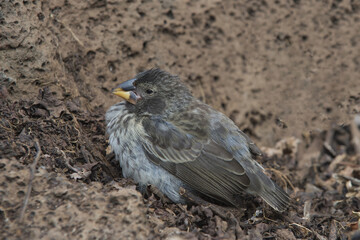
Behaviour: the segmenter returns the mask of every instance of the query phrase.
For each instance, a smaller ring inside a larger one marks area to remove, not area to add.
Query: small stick
[[[310,212],[311,208],[311,204],[312,204],[311,200],[306,200],[304,206],[304,214],[303,219],[306,219],[304,220],[310,221],[311,217],[311,213]]]
[[[304,226],[301,225],[296,223],[292,223],[288,225],[291,226],[293,225],[305,230],[306,231],[309,233],[312,233],[312,231]]]
[[[278,176],[280,177],[280,178],[283,182],[286,187],[287,185],[288,183],[289,185],[293,190],[295,189],[293,185],[287,176],[280,171],[276,169],[272,168],[266,168],[266,170],[269,170],[273,172]]]
[[[323,144],[323,148],[324,146],[325,150],[327,150],[329,154],[327,154],[334,158],[337,155],[335,151],[332,146],[334,135],[335,130],[333,129],[329,131],[328,131],[326,135],[326,138]]]
[[[69,169],[77,173],[81,174],[81,171],[75,167],[74,167],[70,164],[69,160],[63,150],[58,149],[62,154],[64,158],[65,162],[64,162],[66,166]]]
[[[354,146],[355,150],[357,154],[360,154],[360,132],[358,127],[360,120],[360,116],[355,116],[355,118],[352,122],[350,126],[351,128],[352,142]]]
[[[42,153],[40,145],[37,139],[35,139],[35,147],[37,151],[36,157],[35,158],[31,166],[30,167],[30,177],[28,185],[26,194],[24,200],[22,208],[20,213],[19,222],[23,222],[23,220],[26,208],[27,207],[31,192],[32,188],[32,183],[35,176],[36,166],[40,157],[41,153]]]
[[[61,21],[59,19],[55,19],[53,14],[50,15],[51,18],[56,20],[58,22],[70,32],[72,36],[81,47],[85,47],[84,46],[83,42],[79,39],[71,29],[70,27],[69,27]]]

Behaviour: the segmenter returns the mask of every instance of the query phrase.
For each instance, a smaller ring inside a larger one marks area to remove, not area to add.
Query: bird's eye
[[[151,94],[153,93],[153,90],[149,89],[148,90],[147,88],[146,93],[150,95]]]

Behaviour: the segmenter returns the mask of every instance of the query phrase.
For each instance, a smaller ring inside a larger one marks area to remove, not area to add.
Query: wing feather
[[[204,140],[195,139],[192,135],[182,131],[169,122],[163,122],[159,119],[156,119],[156,123],[148,122],[143,125],[146,131],[149,135],[149,141],[144,142],[144,149],[149,159],[165,169],[186,183],[192,188],[212,198],[219,200],[226,201],[235,205],[234,196],[243,191],[249,186],[250,181],[243,167],[234,157],[231,153],[221,146],[210,139]],[[183,141],[185,144],[180,144],[175,141]]]

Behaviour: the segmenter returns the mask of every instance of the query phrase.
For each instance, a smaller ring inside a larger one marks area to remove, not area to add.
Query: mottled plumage
[[[120,87],[113,92],[129,101],[119,103],[111,107],[106,114],[107,130],[109,137],[110,143],[121,166],[125,177],[133,178],[142,187],[153,185],[175,202],[185,203],[185,199],[180,194],[180,187],[194,193],[198,193],[219,201],[229,203],[238,207],[238,200],[240,193],[244,192],[259,196],[266,202],[278,211],[284,211],[288,205],[289,199],[287,194],[263,173],[264,169],[254,160],[254,156],[262,154],[257,147],[229,118],[193,97],[188,89],[177,77],[158,69],[152,69],[139,74],[133,79],[120,85]]]

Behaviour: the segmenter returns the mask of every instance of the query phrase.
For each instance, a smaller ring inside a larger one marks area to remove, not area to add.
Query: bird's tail
[[[281,188],[276,184],[274,183],[273,182],[274,188],[270,189],[266,187],[259,193],[258,194],[263,200],[273,208],[278,211],[281,212],[285,211],[289,205],[290,199],[289,195]]]
[[[289,195],[280,187],[270,179],[263,173],[262,172],[257,174],[258,180],[257,178],[257,183],[252,186],[252,190],[248,189],[252,192],[259,196],[268,204],[273,208],[278,211],[281,212],[285,211],[289,205],[290,199]]]

